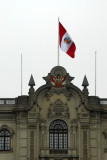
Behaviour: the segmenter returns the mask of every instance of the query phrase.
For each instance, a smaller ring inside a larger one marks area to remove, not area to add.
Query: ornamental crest
[[[69,109],[66,103],[65,104],[59,99],[58,99],[53,103],[51,103],[49,108],[48,111],[48,118],[57,117],[62,116],[68,118],[70,117],[69,110]]]
[[[51,85],[52,87],[59,88],[63,87],[70,84],[71,82],[74,78],[75,77],[70,77],[70,76],[63,67],[59,66],[55,66],[57,67],[54,67],[48,75],[48,76],[42,78],[46,81],[46,83]]]
[[[59,88],[65,85],[66,81],[65,77],[60,75],[59,73],[58,75],[54,76],[51,78],[51,82],[52,86],[56,87],[60,87]]]

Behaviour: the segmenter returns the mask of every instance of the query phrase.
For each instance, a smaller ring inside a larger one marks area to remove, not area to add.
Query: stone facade
[[[63,67],[57,66],[52,69],[48,76],[44,77],[46,84],[42,86],[35,91],[33,87],[35,85],[32,75],[29,84],[30,87],[28,96],[20,96],[16,98],[8,99],[0,99],[0,160],[62,160],[107,160],[107,99],[101,99],[95,96],[89,96],[87,86],[89,85],[86,77],[84,77],[83,86],[83,92],[78,87],[74,86],[71,82],[74,78],[69,75]],[[7,137],[8,141],[4,138]],[[59,128],[62,127],[62,129]]]

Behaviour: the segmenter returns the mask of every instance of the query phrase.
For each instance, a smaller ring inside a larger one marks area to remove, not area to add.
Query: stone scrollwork
[[[69,110],[69,109],[66,103],[65,104],[59,99],[58,99],[53,103],[51,103],[49,108],[48,111],[48,118],[57,117],[62,116],[68,118],[70,117]]]

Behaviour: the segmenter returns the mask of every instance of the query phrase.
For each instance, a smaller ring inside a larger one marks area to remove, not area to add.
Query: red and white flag
[[[74,58],[75,56],[75,52],[76,48],[75,44],[68,33],[67,32],[66,30],[60,22],[59,23],[59,44],[62,50],[63,51],[67,53],[70,57]]]

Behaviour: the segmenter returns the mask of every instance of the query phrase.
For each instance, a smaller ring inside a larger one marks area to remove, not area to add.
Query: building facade
[[[0,160],[107,160],[107,99],[101,99],[96,96],[89,96],[88,89],[88,82],[86,76],[85,76],[82,84],[83,88],[82,92],[77,86],[73,85],[72,80],[75,78],[70,76],[64,68],[60,66],[55,66],[45,78],[46,84],[42,86],[35,91],[34,89],[35,83],[32,75],[29,82],[29,92],[27,96],[20,96],[16,98],[4,98],[0,99]]]

